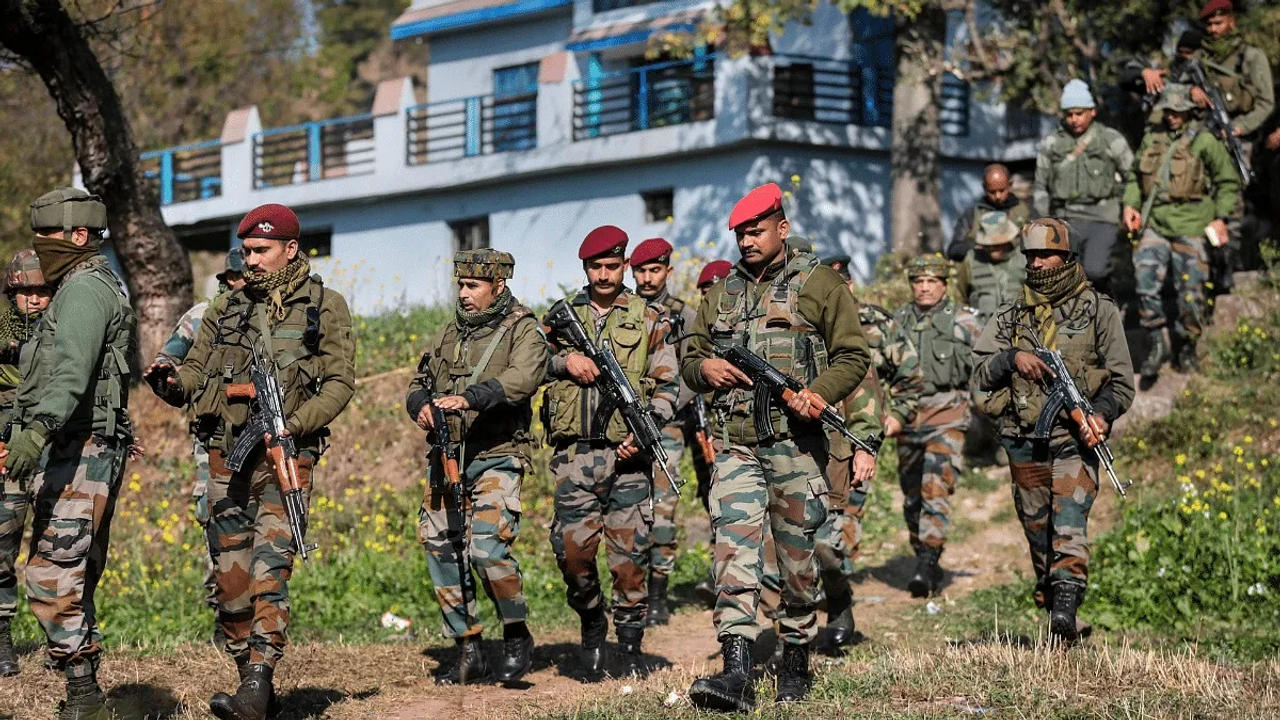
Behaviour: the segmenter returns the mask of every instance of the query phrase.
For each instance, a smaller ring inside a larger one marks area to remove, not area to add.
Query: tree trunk
[[[101,196],[107,207],[109,229],[139,321],[139,347],[143,358],[148,360],[167,338],[180,314],[192,304],[192,279],[189,259],[162,217],[156,192],[142,181],[131,130],[117,94],[81,27],[68,15],[58,0],[0,0],[0,44],[32,67],[42,79],[72,137],[73,146],[87,190]]]
[[[911,20],[899,19],[895,33],[896,79],[893,98],[891,154],[892,173],[891,222],[892,250],[914,254],[942,249],[939,179],[940,134],[939,117],[942,53],[945,36],[945,15],[937,6],[930,4]]]

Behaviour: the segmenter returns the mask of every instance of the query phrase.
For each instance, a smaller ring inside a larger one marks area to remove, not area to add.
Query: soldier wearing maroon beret
[[[209,448],[208,536],[217,582],[218,620],[226,651],[237,665],[241,682],[235,694],[217,693],[210,702],[211,712],[220,719],[264,718],[276,706],[271,676],[285,649],[289,612],[287,581],[291,573],[294,551],[303,538],[294,538],[287,523],[278,480],[267,454],[255,448],[241,468],[228,468],[228,455],[244,433],[262,433],[248,424],[252,406],[245,400],[227,398],[229,385],[250,383],[250,346],[268,359],[283,392],[286,431],[298,449],[298,479],[308,494],[312,468],[326,444],[327,428],[345,407],[354,393],[354,350],[349,309],[343,295],[324,286],[299,248],[300,225],[296,214],[286,206],[270,203],[251,210],[236,230],[243,244],[245,286],[218,296],[210,303],[191,349],[177,374],[170,364],[152,364],[145,376],[159,397],[176,406],[193,406],[198,439]]]
[[[728,261],[722,260],[716,260],[709,263],[701,270],[697,279],[696,285],[701,295],[705,296],[706,294],[716,282],[728,276],[732,270],[733,264]]]
[[[598,545],[604,536],[612,578],[612,613],[626,671],[639,670],[648,603],[649,534],[653,521],[650,498],[654,467],[638,449],[616,410],[603,406],[601,393],[595,384],[601,369],[555,330],[548,335],[554,355],[549,364],[549,385],[542,400],[545,424],[553,452],[549,467],[556,479],[552,544],[567,587],[568,604],[580,615],[582,635],[581,663],[586,674],[597,677],[606,670],[605,642],[608,626],[596,562]],[[659,309],[623,286],[628,235],[616,226],[606,225],[589,232],[578,251],[589,284],[563,300],[598,344],[611,346],[623,371],[661,426],[673,418],[677,400],[676,351],[668,341],[669,326]]]
[[[663,238],[650,238],[637,245],[629,259],[638,294],[661,312],[671,329],[667,340],[678,345],[677,340],[692,325],[696,312],[692,306],[671,294],[668,283],[672,270],[670,263],[673,251],[672,245]],[[666,475],[655,474],[654,519],[651,538],[648,625],[666,625],[669,619],[667,592],[670,575],[674,570],[677,550],[675,515],[678,496],[671,487]],[[681,381],[675,419],[662,428],[663,444],[668,454],[670,476],[678,476],[687,438],[694,438],[694,428],[688,426],[692,421],[692,404],[696,395]],[[695,451],[693,457],[700,488],[709,485],[709,467]]]
[[[860,384],[871,358],[858,319],[858,306],[839,274],[820,263],[812,253],[785,245],[791,229],[783,209],[781,189],[773,183],[753,189],[731,209],[728,226],[735,234],[741,259],[727,278],[713,286],[701,302],[681,364],[682,379],[696,392],[712,392],[711,415],[724,445],[717,449],[715,479],[709,495],[715,542],[716,607],[713,614],[724,663],[722,673],[695,681],[689,698],[700,708],[741,711],[752,705],[751,648],[760,631],[756,618],[762,584],[765,524],[771,528],[783,582],[783,615],[779,620],[779,640],[784,646],[777,684],[777,701],[797,701],[806,695],[810,685],[809,648],[817,632],[814,534],[827,516],[827,440],[823,427],[808,418],[816,397],[836,407]],[[788,402],[754,393],[750,378],[714,352],[707,336],[722,345],[742,344],[806,386]]]

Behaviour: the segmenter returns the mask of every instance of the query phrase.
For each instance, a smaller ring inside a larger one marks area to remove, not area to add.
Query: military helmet
[[[79,227],[83,227],[93,230],[104,230],[107,226],[107,211],[99,196],[91,194],[79,188],[63,187],[44,194],[30,204],[30,226],[33,231],[56,228],[66,231]]]
[[[466,250],[457,252],[454,257],[454,277],[494,280],[512,278],[514,270],[514,257],[509,253],[489,248]]]
[[[225,282],[227,273],[236,273],[243,274],[245,271],[245,265],[243,248],[238,247],[230,249],[226,256],[224,270],[215,276],[219,282]]]
[[[1197,106],[1191,98],[1191,89],[1188,85],[1176,83],[1167,83],[1154,109],[1162,111],[1167,110],[1178,112],[1189,112]]]
[[[911,280],[921,277],[933,277],[945,281],[949,278],[951,270],[950,262],[940,254],[934,253],[917,256],[909,260],[906,266],[907,277]]]
[[[785,246],[791,252],[796,253],[800,252],[809,253],[814,253],[814,243],[812,239],[808,237],[800,235],[789,235],[785,242]]]
[[[5,271],[5,285],[6,291],[11,293],[19,290],[46,287],[45,279],[36,252],[32,249],[24,249],[17,252],[10,261]]]
[[[1045,217],[1030,221],[1023,226],[1021,233],[1022,247],[1024,251],[1042,250],[1070,253],[1074,253],[1071,242],[1069,227],[1064,221],[1057,218]]]
[[[981,219],[976,230],[976,246],[989,247],[1017,243],[1019,228],[1009,217],[1007,213],[1000,211],[986,213]]]

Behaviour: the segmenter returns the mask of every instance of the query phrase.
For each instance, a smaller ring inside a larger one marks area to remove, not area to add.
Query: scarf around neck
[[[284,267],[276,271],[268,273],[246,273],[245,293],[254,301],[266,303],[270,315],[276,320],[282,320],[287,312],[283,302],[304,284],[310,276],[309,262],[305,256],[299,254]]]
[[[1081,264],[1073,261],[1061,267],[1044,270],[1027,269],[1024,291],[1024,305],[1032,309],[1035,325],[1035,330],[1044,346],[1053,349],[1055,345],[1057,327],[1054,317],[1053,309],[1069,299],[1078,295],[1090,286],[1088,280]]]
[[[505,287],[502,293],[498,295],[493,304],[485,310],[474,312],[469,312],[464,309],[460,300],[455,304],[455,319],[461,329],[480,327],[490,322],[495,318],[506,314],[515,303],[514,297],[509,287]]]

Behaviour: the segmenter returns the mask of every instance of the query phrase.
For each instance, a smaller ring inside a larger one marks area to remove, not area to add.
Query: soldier
[[[717,281],[726,277],[732,272],[733,264],[728,261],[722,260],[715,260],[705,265],[699,274],[696,284],[701,296],[705,297],[706,294]]]
[[[194,343],[202,319],[211,301],[201,301],[188,310],[179,320],[171,336],[161,348],[153,362],[157,364],[167,364],[175,368],[180,367]],[[202,529],[207,529],[209,520],[208,489],[210,474],[208,449],[200,439],[194,423],[191,428],[196,477],[191,496],[195,517]],[[244,258],[242,248],[232,248],[226,255],[224,270],[216,275],[218,282],[217,295],[242,288],[244,284]],[[206,604],[217,611],[216,578],[211,550],[204,585],[206,592]],[[215,623],[215,644],[221,647],[225,640],[221,635],[220,626]]]
[[[949,527],[950,499],[963,466],[963,440],[970,421],[968,384],[972,367],[971,348],[980,329],[973,313],[947,297],[947,283],[950,272],[950,262],[938,255],[923,255],[912,260],[906,268],[914,300],[895,311],[895,319],[917,348],[921,362],[924,385],[914,421],[902,430],[897,446],[900,484],[904,495],[903,513],[917,560],[908,588],[914,597],[925,597],[940,589],[943,574],[939,564]]]
[[[5,292],[8,301],[0,312],[0,428],[8,428],[21,376],[18,364],[21,347],[31,338],[36,323],[51,301],[52,290],[45,282],[35,250],[25,249],[17,252],[9,262],[5,276]],[[13,676],[19,673],[18,660],[12,642],[10,626],[17,609],[17,581],[15,565],[23,535],[28,508],[28,495],[18,484],[5,479],[0,489],[0,676]]]
[[[590,358],[573,349],[558,333],[549,337],[553,351],[548,374],[553,381],[544,395],[544,422],[553,451],[549,467],[556,480],[552,544],[567,587],[568,604],[580,615],[582,647],[580,659],[586,674],[597,677],[606,667],[605,639],[608,626],[596,565],[597,549],[603,534],[612,578],[614,625],[628,671],[639,671],[646,618],[653,463],[642,455],[617,412],[601,413],[601,392],[593,386],[601,371]],[[675,348],[667,342],[669,327],[658,310],[624,286],[626,233],[608,224],[588,233],[578,251],[589,285],[565,300],[596,342],[609,342],[629,381],[661,425],[672,420],[678,391]]]
[[[1195,350],[1206,315],[1205,283],[1208,278],[1206,235],[1227,239],[1226,221],[1236,206],[1240,179],[1223,144],[1193,120],[1194,105],[1187,86],[1168,83],[1158,107],[1163,111],[1164,129],[1148,133],[1141,144],[1135,166],[1136,178],[1130,182],[1125,192],[1124,223],[1132,233],[1142,233],[1136,255],[1140,321],[1148,336],[1148,352],[1139,369],[1145,386],[1155,382],[1161,366],[1170,354],[1164,336],[1166,321],[1161,295],[1166,276],[1171,271],[1177,298],[1178,316],[1171,328],[1179,370],[1190,372],[1197,370]]]
[[[999,162],[985,166],[983,180],[984,197],[968,212],[962,213],[957,219],[950,244],[946,251],[947,257],[954,261],[961,261],[974,247],[978,233],[990,215],[1003,216],[1019,227],[1029,218],[1030,210],[1026,203],[1012,193],[1012,185],[1008,168]]]
[[[838,404],[854,390],[869,367],[869,354],[856,318],[856,303],[838,276],[809,253],[784,249],[791,228],[783,212],[781,188],[771,183],[752,190],[734,206],[729,218],[742,258],[728,278],[715,284],[701,302],[693,331],[725,344],[742,343],[808,386],[784,405],[775,398],[750,391],[751,379],[727,361],[716,356],[705,337],[693,336],[682,360],[682,377],[695,392],[713,392],[712,413],[723,446],[718,449],[710,502],[715,543],[716,607],[713,615],[724,662],[722,673],[697,680],[690,689],[691,700],[700,708],[731,710],[747,708],[754,700],[749,678],[752,646],[760,631],[756,618],[761,584],[762,546],[766,524],[772,529],[784,586],[779,635],[785,645],[778,681],[777,701],[800,701],[810,685],[809,649],[817,633],[815,586],[814,535],[827,516],[827,442],[821,425],[807,419],[816,399]]]
[[[668,591],[669,578],[675,567],[677,548],[675,517],[677,498],[665,474],[654,474],[654,517],[650,535],[651,543],[647,625],[665,625],[669,622]],[[668,279],[672,271],[670,260],[673,247],[663,238],[651,238],[640,243],[631,254],[630,263],[638,295],[659,308],[671,328],[666,342],[679,348],[676,339],[692,326],[696,313],[693,307],[671,294],[668,288]],[[668,471],[672,477],[678,477],[685,446],[695,432],[692,405],[695,395],[677,376],[679,387],[675,418],[662,428],[662,441],[670,461]]]
[[[1127,247],[1117,244],[1121,200],[1126,183],[1132,178],[1133,155],[1123,134],[1096,121],[1096,106],[1087,86],[1082,80],[1072,79],[1064,87],[1060,102],[1063,113],[1062,126],[1042,141],[1036,164],[1033,199],[1033,210],[1037,216],[1054,216],[1069,221],[1079,244],[1082,264],[1093,285],[1105,292],[1130,292],[1132,266]]]
[[[706,264],[699,273],[696,284],[700,297],[705,297],[716,282],[728,276],[733,268],[732,263],[722,260],[716,260]],[[701,459],[701,453],[694,453],[694,466],[698,481],[698,496],[701,500],[705,509],[709,510],[709,496],[713,475],[713,468]],[[713,567],[708,569],[708,575],[694,585],[694,594],[709,609],[714,608],[716,597],[714,571]],[[704,403],[710,400],[708,394],[704,394]],[[714,549],[714,538],[711,538],[711,545]],[[710,441],[710,427],[707,431]]]
[[[28,601],[47,638],[48,664],[65,674],[67,697],[58,717],[63,720],[108,717],[104,696],[96,679],[102,640],[96,623],[95,590],[104,569],[109,530],[132,436],[128,414],[129,358],[136,320],[120,284],[100,250],[107,219],[107,209],[97,196],[75,188],[59,188],[40,197],[31,206],[31,229],[36,233],[33,243],[44,282],[55,289],[49,305],[21,354],[22,379],[11,416],[12,427],[5,462],[7,468],[6,489],[20,488],[33,511],[31,547],[26,572]]]
[[[971,307],[976,314],[979,328],[984,327],[999,305],[1018,296],[1025,276],[1026,260],[1016,245],[1021,224],[1026,221],[1015,224],[1012,218],[994,211],[983,217],[976,233],[976,247],[968,251],[955,268],[954,278],[949,284],[950,295],[957,304]]]
[[[1207,79],[1220,89],[1232,120],[1232,130],[1235,135],[1252,142],[1275,108],[1275,99],[1270,62],[1263,51],[1257,47],[1245,44],[1238,28],[1234,9],[1231,0],[1211,0],[1202,7],[1200,14],[1207,35],[1202,42]],[[1196,87],[1191,90],[1191,98],[1199,108],[1209,108],[1210,100],[1204,88]]]
[[[193,403],[199,436],[210,452],[210,524],[206,533],[217,574],[218,621],[226,640],[224,648],[235,662],[241,681],[235,694],[216,693],[210,701],[211,713],[223,720],[260,720],[276,705],[271,676],[284,651],[290,609],[288,587],[296,544],[286,519],[278,479],[265,452],[257,448],[238,472],[226,468],[227,456],[249,421],[248,403],[227,398],[228,385],[249,382],[250,347],[256,347],[281,370],[279,377],[287,415],[286,428],[298,448],[299,482],[309,494],[312,468],[326,445],[327,427],[349,403],[354,391],[354,350],[349,309],[342,295],[324,286],[299,248],[300,223],[291,209],[279,204],[265,204],[250,211],[237,227],[243,245],[247,281],[243,289],[223,294],[210,303],[190,351],[178,372],[165,363],[150,365],[145,377],[159,396],[176,407]]]
[[[406,411],[423,430],[435,430],[431,404],[446,413],[449,437],[465,449],[458,465],[467,499],[458,507],[453,495],[438,479],[442,469],[434,462],[428,472],[434,478],[420,510],[419,537],[427,552],[428,568],[444,621],[444,634],[458,642],[459,661],[436,679],[439,684],[463,684],[488,678],[489,670],[482,653],[474,584],[468,576],[474,567],[503,624],[504,650],[497,676],[501,682],[516,682],[529,670],[534,642],[526,623],[528,612],[519,564],[511,552],[521,517],[520,486],[532,460],[531,398],[545,377],[548,350],[535,315],[515,299],[506,282],[513,274],[514,258],[506,252],[485,249],[461,251],[453,257],[459,292],[454,322],[443,327],[422,359],[406,400]]]
[[[1127,410],[1134,397],[1132,369],[1120,313],[1111,300],[1091,287],[1079,263],[1064,222],[1049,217],[1032,221],[1022,230],[1022,246],[1029,264],[1023,297],[1003,304],[974,347],[973,388],[992,394],[992,414],[1000,418],[1002,443],[1009,454],[1014,504],[1028,541],[1036,580],[1034,595],[1038,607],[1051,607],[1050,628],[1055,637],[1073,641],[1083,628],[1077,628],[1076,613],[1087,583],[1089,553],[1087,518],[1098,488],[1097,458],[1075,425],[1063,412],[1054,422],[1049,439],[1034,438],[1036,423],[1047,398],[1045,384],[1053,378],[1047,365],[1031,352],[1038,342],[1060,352],[1081,392],[1090,397],[1096,414],[1088,420],[1098,439],[1104,438],[1117,418]]]

